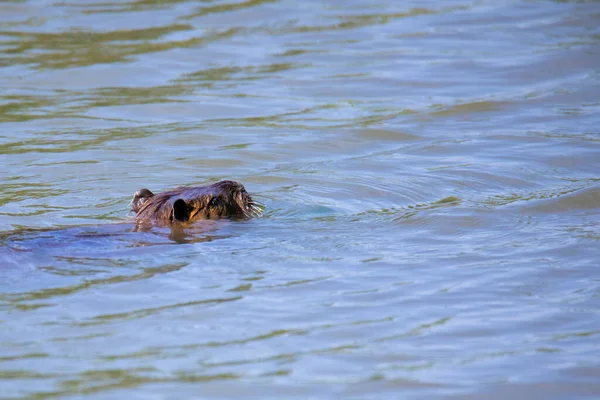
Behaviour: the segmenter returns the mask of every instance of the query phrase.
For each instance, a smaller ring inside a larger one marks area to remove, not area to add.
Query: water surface
[[[600,97],[600,4],[596,1],[344,1],[139,1],[16,1],[0,4],[0,282],[0,393],[8,399],[343,398],[594,398],[600,396]],[[207,184],[222,179],[238,179],[267,208],[261,217],[245,221],[213,221],[176,233],[165,227],[135,233],[127,205],[133,193],[142,186],[157,191],[181,185]]]

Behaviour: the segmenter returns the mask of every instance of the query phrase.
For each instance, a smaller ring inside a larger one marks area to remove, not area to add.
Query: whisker
[[[259,203],[253,202],[248,204],[246,211],[247,214],[252,217],[257,217],[261,215],[266,207]]]

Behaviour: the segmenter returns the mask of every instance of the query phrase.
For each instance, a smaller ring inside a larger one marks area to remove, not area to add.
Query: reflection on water
[[[600,279],[598,269],[600,186],[598,7],[594,1],[462,1],[378,2],[204,1],[46,2],[33,0],[0,4],[0,127],[0,255],[1,391],[7,399],[191,397],[199,393],[212,398],[248,397],[248,387],[260,398],[536,397],[597,396],[600,392],[597,350]],[[201,185],[222,179],[238,179],[265,208],[261,216],[245,221],[209,221],[188,227],[135,229],[126,204],[142,186],[157,191],[181,185]]]

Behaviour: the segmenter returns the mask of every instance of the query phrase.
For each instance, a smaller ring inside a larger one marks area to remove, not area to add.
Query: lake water
[[[346,399],[419,398],[532,399],[597,398],[600,394],[600,9],[599,1],[495,0],[398,1],[156,1],[38,1],[3,1],[0,12],[0,397],[8,399],[178,399],[201,398]],[[167,227],[133,233],[128,204],[134,191],[146,186],[155,192],[181,185],[201,185],[223,179],[238,179],[266,209],[260,217],[244,221],[209,221],[176,234]]]

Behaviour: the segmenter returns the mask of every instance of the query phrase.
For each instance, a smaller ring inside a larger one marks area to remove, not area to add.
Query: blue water
[[[413,398],[554,399],[600,397],[600,130],[600,6],[595,1],[411,1],[407,2],[179,1],[140,1],[6,2],[0,5],[0,315],[0,397],[10,399],[346,398],[351,399]],[[182,185],[203,185],[221,179],[238,179],[266,209],[260,217],[244,221],[210,221],[179,231],[160,226],[146,232],[135,231],[128,205],[133,193],[144,186],[155,192]]]

